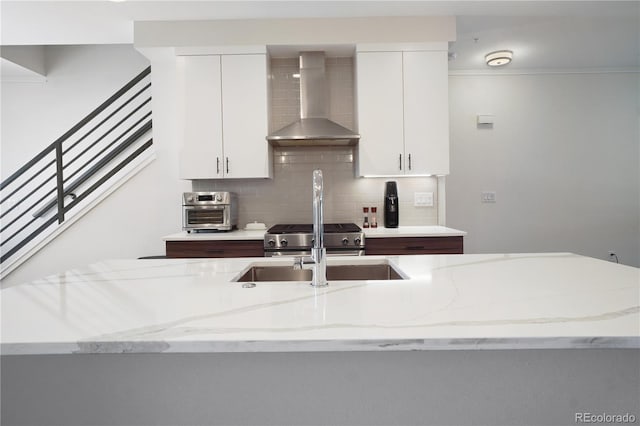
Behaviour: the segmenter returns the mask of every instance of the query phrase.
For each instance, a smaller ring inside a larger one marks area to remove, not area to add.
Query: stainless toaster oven
[[[182,206],[183,210],[183,230],[188,232],[195,231],[229,231],[237,227],[238,212],[237,199],[237,194],[230,192],[184,192]]]

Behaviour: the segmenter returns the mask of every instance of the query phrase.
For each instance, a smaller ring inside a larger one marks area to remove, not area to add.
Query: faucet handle
[[[293,265],[293,269],[295,270],[299,270],[302,269],[303,263],[303,257],[299,256],[295,256],[297,257],[294,257]]]

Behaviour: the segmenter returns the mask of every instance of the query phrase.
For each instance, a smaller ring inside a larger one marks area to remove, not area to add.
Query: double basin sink
[[[334,263],[327,262],[327,281],[364,280],[402,280],[408,277],[388,261],[377,261],[374,263],[366,261],[361,263]],[[310,281],[312,278],[312,270],[308,269],[294,269],[292,264],[290,265],[277,264],[273,265],[261,263],[251,265],[237,277],[232,281],[241,282],[267,282],[290,281]]]

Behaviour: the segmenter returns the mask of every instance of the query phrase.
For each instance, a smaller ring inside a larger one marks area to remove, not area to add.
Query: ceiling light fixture
[[[510,63],[512,59],[513,52],[509,50],[501,50],[497,51],[491,52],[485,56],[485,60],[487,65],[492,67],[496,67],[506,65]]]

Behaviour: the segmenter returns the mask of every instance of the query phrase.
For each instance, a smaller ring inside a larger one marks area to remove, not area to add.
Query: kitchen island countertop
[[[204,352],[401,351],[408,350],[558,348],[640,348],[640,269],[568,253],[542,254],[510,254],[371,256],[357,259],[329,258],[329,264],[356,262],[388,262],[400,269],[408,279],[389,281],[332,281],[328,287],[314,289],[306,282],[263,282],[250,289],[233,280],[251,265],[290,265],[292,260],[271,258],[205,259],[108,260],[2,290],[2,355],[25,354]]]

